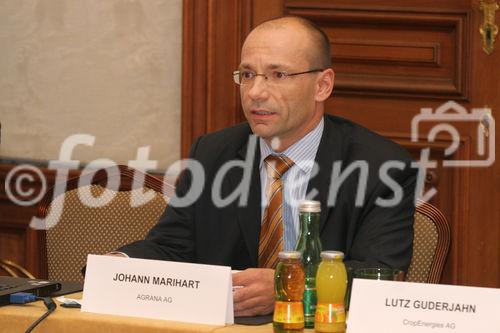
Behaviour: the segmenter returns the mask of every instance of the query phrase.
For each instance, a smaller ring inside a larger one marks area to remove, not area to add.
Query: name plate
[[[214,325],[233,324],[234,320],[232,292],[232,279],[230,267],[128,258],[121,258],[108,256],[88,255],[83,295],[82,311],[107,314],[149,318]]]
[[[499,314],[500,296],[500,289],[429,284],[358,279],[354,279],[347,326],[347,333],[370,333],[439,332],[467,333],[476,332],[500,332],[500,318]]]

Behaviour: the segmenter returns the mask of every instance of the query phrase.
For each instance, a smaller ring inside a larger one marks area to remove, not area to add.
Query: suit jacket
[[[416,170],[410,168],[411,158],[405,150],[396,144],[350,121],[326,114],[324,128],[315,160],[321,170],[309,180],[307,193],[316,189],[314,199],[321,201],[320,236],[324,250],[337,250],[345,252],[347,266],[359,266],[382,265],[407,270],[412,252],[414,201]],[[118,249],[133,257],[191,262],[231,266],[234,270],[257,267],[258,242],[261,222],[261,185],[259,171],[260,152],[258,144],[254,145],[248,155],[254,162],[246,160],[251,130],[246,122],[227,129],[200,137],[192,146],[190,157],[200,163],[205,173],[204,186],[199,197],[195,202],[184,207],[169,205],[155,227],[151,229],[145,240],[135,242]],[[217,207],[212,200],[212,188],[218,171],[227,161],[237,164],[228,170],[219,187],[224,199],[233,192],[243,180],[248,180],[245,175],[250,176],[248,203],[241,206],[238,199],[223,207]],[[355,204],[358,184],[362,183],[359,170],[348,175],[339,187],[334,205],[329,208],[328,199],[332,186],[332,172],[345,171],[351,163],[364,163],[369,167],[365,193],[361,207]],[[379,171],[383,163],[395,159],[402,166],[390,168],[388,174],[402,189],[403,199],[395,207],[385,208],[375,204],[377,198],[392,199],[395,193],[389,182],[380,180]],[[179,178],[176,189],[176,196],[182,199],[188,192],[192,183],[200,185],[200,180],[194,180],[192,172],[183,172]]]

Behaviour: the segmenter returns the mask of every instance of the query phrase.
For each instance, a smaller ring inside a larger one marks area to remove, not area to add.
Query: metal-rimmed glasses
[[[262,76],[268,84],[269,83],[278,84],[282,82],[287,80],[287,78],[294,76],[311,73],[320,72],[324,71],[324,69],[312,69],[307,71],[293,73],[289,73],[285,71],[273,71],[269,73],[257,73],[253,71],[249,70],[243,70],[241,71],[237,70],[233,72],[233,78],[235,83],[239,85],[243,85],[253,83],[257,76]]]

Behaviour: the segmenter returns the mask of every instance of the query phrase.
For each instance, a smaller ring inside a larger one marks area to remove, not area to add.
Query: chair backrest
[[[54,195],[54,187],[46,193],[38,208],[38,217],[45,218],[46,230],[42,230],[39,235],[43,253],[40,258],[46,258],[46,265],[42,264],[42,272],[47,273],[42,277],[54,280],[83,281],[80,270],[86,263],[87,254],[104,254],[130,242],[144,238],[149,229],[157,222],[167,205],[165,184],[157,178],[123,166],[118,166],[99,170],[68,180],[64,194]],[[152,198],[144,204],[135,203],[142,193]],[[107,188],[112,181],[119,181],[118,191],[112,191]],[[61,214],[59,218],[52,218],[50,212],[61,209]],[[134,177],[145,180],[138,184],[134,184]]]
[[[30,272],[20,265],[12,261],[5,259],[0,259],[0,269],[7,273],[9,275],[13,277],[19,277],[19,276],[33,279],[35,278]]]
[[[445,217],[437,208],[430,204],[422,201],[418,201],[414,217],[414,228],[413,255],[405,280],[411,282],[434,283],[439,283],[441,278],[442,272],[449,249],[450,243],[450,227]]]

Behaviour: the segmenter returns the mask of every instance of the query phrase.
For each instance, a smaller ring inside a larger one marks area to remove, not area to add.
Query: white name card
[[[354,279],[347,326],[347,333],[380,333],[431,332],[435,333],[446,332],[454,333],[489,332],[500,332],[500,317],[499,313],[500,301],[500,289],[400,282]]]
[[[232,279],[230,267],[151,260],[106,256],[88,255],[86,273],[83,295],[82,311],[116,315],[139,317],[215,325],[233,324],[234,320],[232,292]]]

